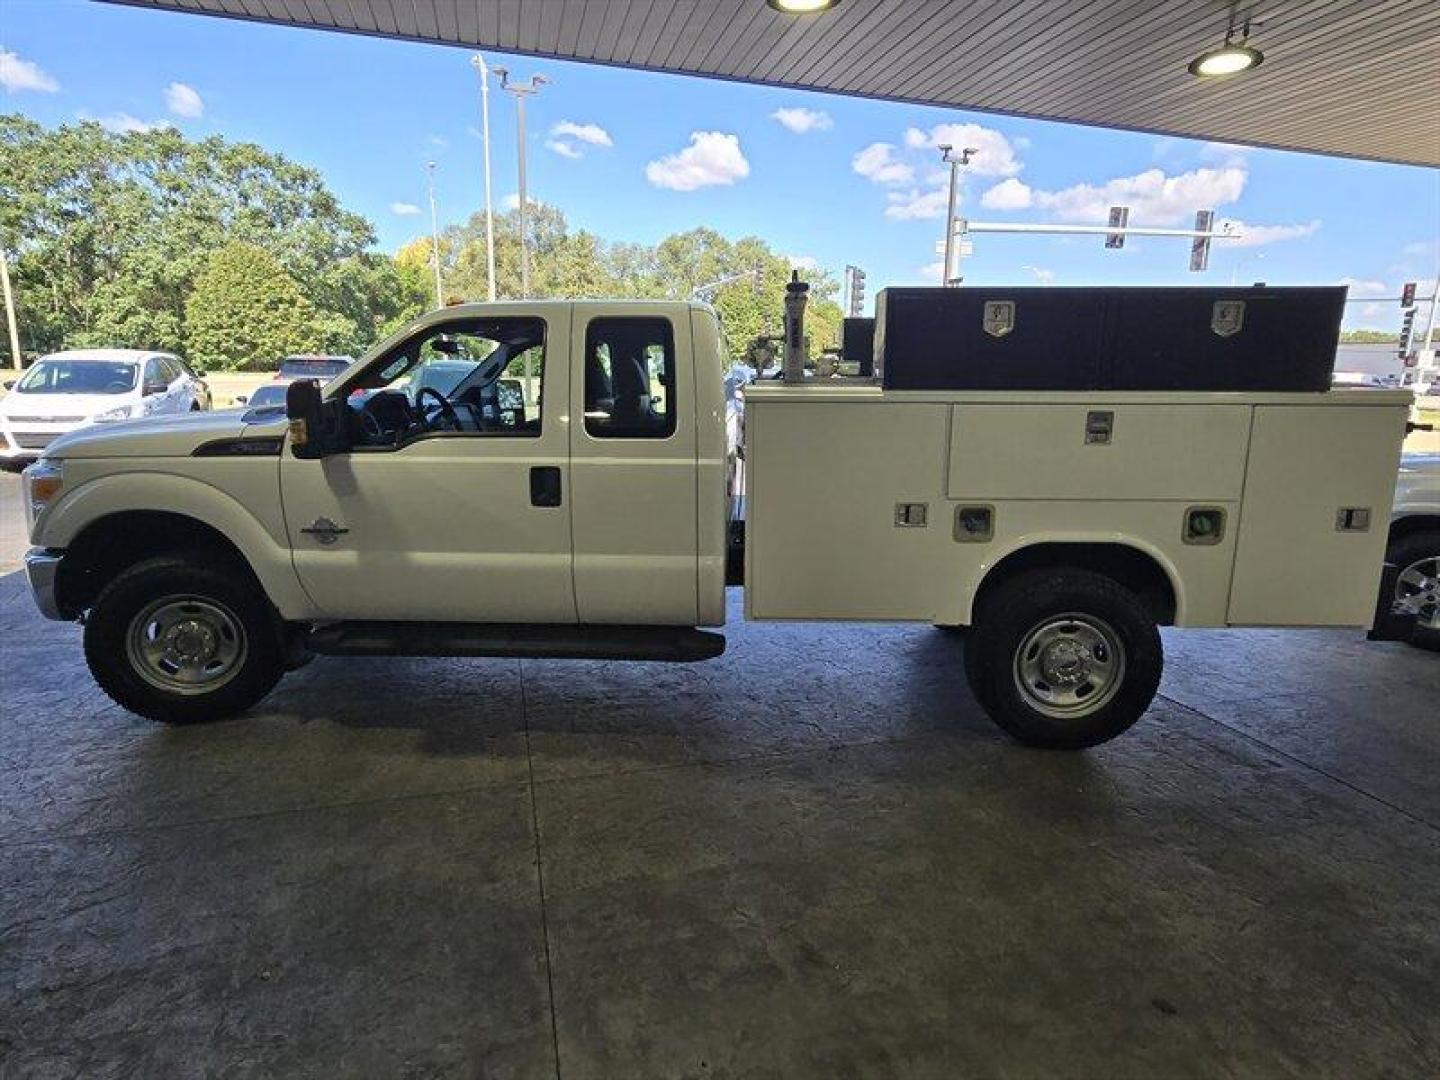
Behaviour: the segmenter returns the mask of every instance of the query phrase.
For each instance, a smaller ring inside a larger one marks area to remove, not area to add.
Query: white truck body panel
[[[746,389],[747,616],[762,619],[910,620],[964,625],[984,576],[1006,556],[1039,543],[1114,543],[1144,552],[1166,573],[1175,594],[1177,625],[1367,625],[1373,616],[1388,514],[1409,400],[1407,392],[1341,391],[1321,394],[940,392],[887,392],[878,387],[760,384]],[[1198,506],[1223,508],[1226,528],[1218,544],[1186,544],[1182,535],[1186,511]],[[996,530],[988,542],[957,541],[953,527],[957,506],[991,506]],[[1085,420],[1094,410],[1114,414],[1109,444],[1086,443]],[[1364,531],[1337,531],[1336,513],[1343,508],[1369,509],[1371,525]],[[896,525],[896,504],[926,503],[925,527]]]

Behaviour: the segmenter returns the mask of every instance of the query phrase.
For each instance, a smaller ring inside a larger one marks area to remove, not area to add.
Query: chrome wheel
[[[1421,558],[1402,569],[1396,580],[1394,600],[1395,610],[1414,614],[1417,626],[1433,630],[1440,630],[1440,554]]]
[[[1124,648],[1115,630],[1103,620],[1090,615],[1066,614],[1049,617],[1026,633],[1015,653],[1013,674],[1016,687],[1027,704],[1039,712],[1058,719],[1074,719],[1089,716],[1111,702],[1123,683],[1126,665]]]
[[[228,608],[214,600],[193,596],[170,596],[149,604],[132,619],[126,635],[126,656],[132,669],[155,688],[183,695],[208,694],[229,682],[242,668],[248,652],[245,631],[239,618]]]

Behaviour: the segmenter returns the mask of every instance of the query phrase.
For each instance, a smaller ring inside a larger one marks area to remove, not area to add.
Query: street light
[[[541,86],[549,82],[545,76],[536,74],[526,84],[510,83],[508,69],[498,66],[492,69],[501,78],[501,88],[515,95],[517,106],[517,119],[519,226],[521,253],[521,288],[522,298],[528,298],[530,289],[527,225],[525,102],[527,97],[538,92]]]
[[[441,273],[440,250],[438,240],[438,224],[434,184],[436,162],[430,160],[426,165],[427,172],[429,204],[432,221],[432,249],[434,272],[435,296],[435,305],[437,309],[444,306]]]
[[[493,226],[492,193],[490,150],[490,128],[488,94],[488,82],[489,70],[482,55],[477,53],[471,57],[471,63],[477,72],[480,86],[482,109],[482,136],[484,169],[486,248],[488,299],[492,304],[496,299],[495,260]]]
[[[978,153],[978,148],[963,148],[958,158],[952,155],[953,146],[947,144],[942,144],[937,147],[941,152],[942,162],[950,164],[949,190],[942,279],[942,285],[959,284],[961,279],[958,274],[952,279],[953,254],[955,241],[956,207],[959,168],[968,164],[972,155]]]

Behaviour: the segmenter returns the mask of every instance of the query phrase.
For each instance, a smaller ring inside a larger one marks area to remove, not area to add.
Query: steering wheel
[[[461,423],[458,416],[450,402],[435,388],[426,386],[420,389],[415,396],[415,405],[421,424],[428,428],[431,426],[422,403],[427,394],[431,396],[438,402],[439,412],[434,429],[460,431]]]

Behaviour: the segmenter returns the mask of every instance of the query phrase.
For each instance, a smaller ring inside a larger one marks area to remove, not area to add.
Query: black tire
[[[96,683],[119,705],[143,717],[164,723],[187,724],[228,718],[246,710],[268,694],[285,671],[276,620],[267,599],[247,573],[237,573],[234,566],[222,560],[200,560],[173,555],[162,555],[139,562],[122,571],[102,590],[88,614],[84,636],[85,657]],[[132,624],[156,604],[170,598],[222,611],[228,619],[224,626],[236,658],[215,689],[178,692],[157,685],[145,675],[131,645]]]
[[[1411,533],[1392,542],[1387,552],[1387,560],[1403,570],[1416,563],[1429,559],[1440,558],[1440,530],[1426,530]],[[1440,651],[1440,629],[1417,625],[1411,630],[1407,641],[1414,646],[1432,651]]]
[[[1033,747],[1074,750],[1095,746],[1122,734],[1142,716],[1157,693],[1163,662],[1163,649],[1155,619],[1135,594],[1109,577],[1082,569],[1058,568],[1026,572],[1000,584],[982,598],[966,648],[966,672],[973,694],[995,723],[1020,742]],[[1047,629],[1060,648],[1072,651],[1090,635],[1104,671],[1115,673],[1079,683],[1074,693],[1080,695],[1068,715],[1053,715],[1041,704],[1039,691],[1022,689],[1022,645],[1034,668],[1047,653],[1037,644]],[[1093,683],[1094,705],[1082,698]]]

